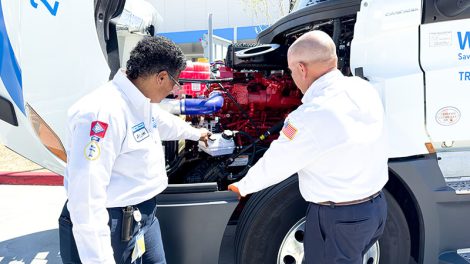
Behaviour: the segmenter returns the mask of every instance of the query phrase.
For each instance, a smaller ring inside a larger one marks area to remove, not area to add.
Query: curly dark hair
[[[173,42],[167,38],[162,36],[157,36],[153,37],[146,37],[138,42],[135,48],[131,51],[129,60],[128,60],[126,69],[128,77],[133,80],[143,76],[143,77],[163,71],[168,71],[171,75],[175,75],[179,71],[183,70],[186,66],[185,56],[179,47]]]

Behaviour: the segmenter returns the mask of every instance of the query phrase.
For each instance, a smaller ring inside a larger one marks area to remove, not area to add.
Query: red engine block
[[[280,121],[284,120],[290,112],[300,105],[301,101],[301,93],[296,87],[290,76],[286,75],[272,75],[268,77],[264,77],[262,73],[235,73],[235,81],[232,83],[224,83],[223,85],[228,92],[232,95],[233,100],[226,93],[224,107],[218,112],[211,116],[219,116],[219,121],[224,129],[243,131],[254,137],[258,137],[262,133]],[[221,90],[218,85],[212,85],[210,91]]]

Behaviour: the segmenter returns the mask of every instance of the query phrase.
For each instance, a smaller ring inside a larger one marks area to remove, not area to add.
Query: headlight
[[[36,134],[39,138],[42,144],[52,153],[61,160],[65,162],[67,161],[67,157],[64,146],[57,135],[49,126],[30,105],[26,103],[26,108],[28,109],[29,119],[34,130]]]

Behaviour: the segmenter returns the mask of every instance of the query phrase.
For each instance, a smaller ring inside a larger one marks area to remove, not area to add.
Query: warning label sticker
[[[460,111],[456,108],[451,106],[447,106],[440,109],[436,114],[436,119],[437,123],[443,126],[448,126],[456,124],[460,119],[461,115]]]

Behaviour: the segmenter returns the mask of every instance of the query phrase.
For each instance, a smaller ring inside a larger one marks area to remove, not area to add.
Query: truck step
[[[462,181],[448,181],[446,182],[447,186],[455,190],[456,194],[470,194],[470,180],[466,180]]]
[[[456,251],[445,252],[440,255],[439,258],[439,263],[442,264],[466,264],[470,263],[470,248],[465,248],[467,249],[459,249]]]
[[[457,249],[457,254],[458,254],[469,263],[470,263],[470,249],[459,249],[458,251]]]

